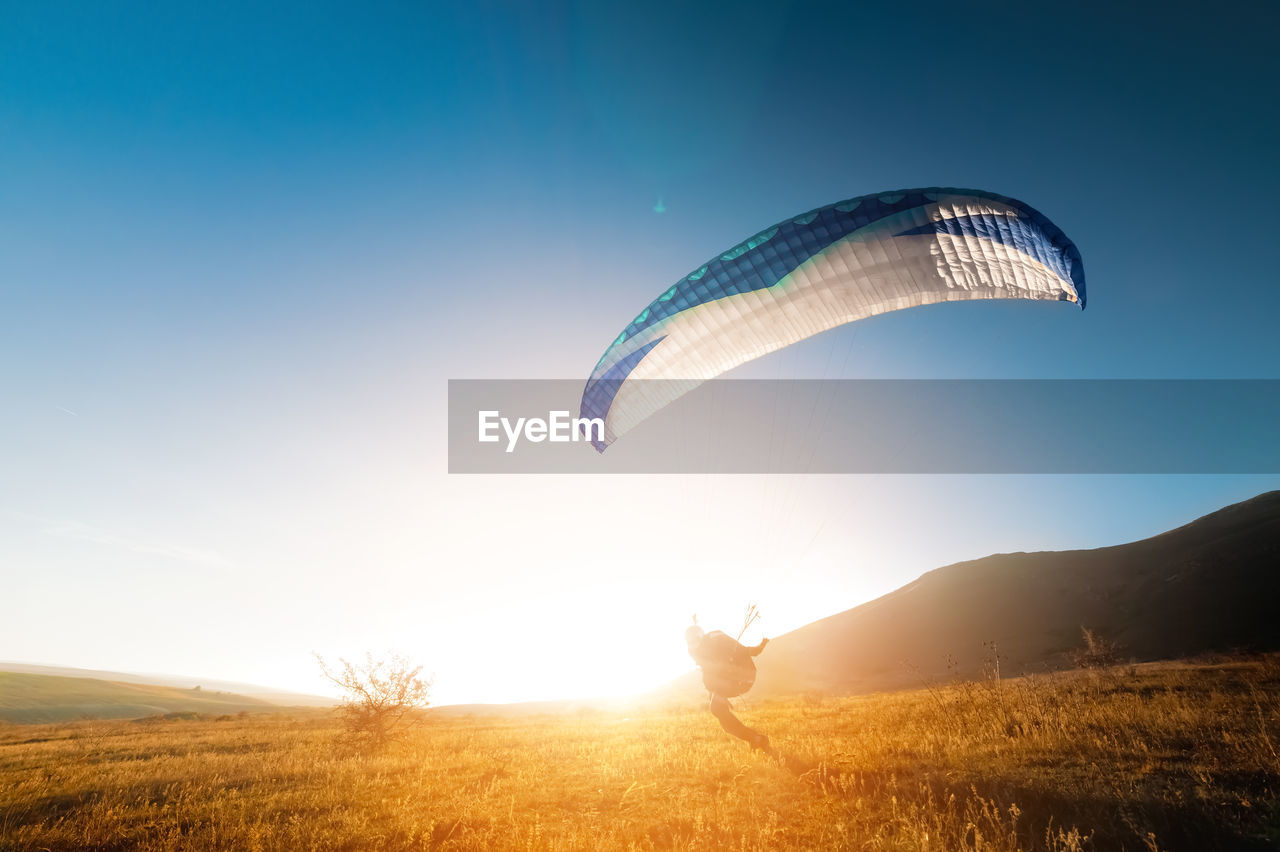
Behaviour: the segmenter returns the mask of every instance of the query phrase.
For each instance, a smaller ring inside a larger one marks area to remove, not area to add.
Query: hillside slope
[[[266,701],[232,693],[118,682],[89,678],[79,678],[0,671],[0,721],[20,723],[57,722],[77,719],[88,716],[103,719],[133,718],[161,714],[190,712],[223,714],[241,711],[265,711],[275,706]]]
[[[758,660],[759,678],[753,696],[811,691],[860,692],[905,687],[951,675],[976,676],[992,653],[983,643],[996,642],[1004,675],[1065,666],[1068,652],[1080,646],[1082,625],[1122,645],[1124,657],[1142,660],[1170,659],[1209,651],[1280,649],[1280,492],[1271,492],[1225,508],[1169,532],[1137,542],[1092,550],[1001,554],[939,568],[893,593],[777,637]]]
[[[198,686],[203,690],[235,694],[262,700],[275,705],[327,707],[335,704],[335,698],[292,692],[254,684],[195,676],[148,673],[149,674],[46,665],[0,660],[0,672],[13,672],[75,678],[88,678],[125,683],[172,687],[187,691]]]

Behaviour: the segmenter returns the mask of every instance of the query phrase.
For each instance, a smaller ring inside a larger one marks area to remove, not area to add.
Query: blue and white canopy
[[[1085,305],[1084,271],[1079,251],[1057,226],[1023,202],[983,191],[928,187],[864,196],[823,207],[777,224],[711,260],[669,288],[638,315],[609,346],[589,377],[581,402],[581,417],[604,419],[604,440],[592,441],[599,452],[652,413],[699,384],[741,364],[831,328],[877,314],[937,302],[982,299],[1060,300]]]

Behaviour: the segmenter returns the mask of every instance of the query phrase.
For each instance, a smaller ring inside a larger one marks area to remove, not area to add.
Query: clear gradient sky
[[[397,648],[436,673],[438,701],[503,700],[640,691],[690,667],[679,634],[693,611],[707,624],[735,624],[746,601],[758,602],[772,635],[886,592],[936,566],[997,551],[1099,546],[1148,535],[1280,484],[1280,477],[451,477],[444,472],[447,378],[583,378],[621,328],[655,295],[713,254],[781,218],[848,196],[925,184],[976,187],[1018,197],[1045,212],[1077,242],[1086,263],[1089,310],[1054,304],[954,304],[877,318],[826,334],[736,372],[734,376],[1280,378],[1280,278],[1276,270],[1280,79],[1273,53],[1280,17],[1275,3],[1153,4],[459,3],[114,4],[49,2],[4,5],[0,47],[0,659],[236,679],[313,692],[323,688],[310,657]],[[1063,423],[1064,434],[1087,437],[1090,423]]]

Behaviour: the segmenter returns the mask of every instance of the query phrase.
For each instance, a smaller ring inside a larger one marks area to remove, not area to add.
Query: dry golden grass
[[[337,725],[328,716],[253,716],[194,721],[102,722],[0,728],[0,849],[291,850],[324,849],[876,849],[897,850],[1248,849],[1280,846],[1280,736],[1280,662],[1267,659],[1156,666],[968,684],[854,698],[814,698],[743,706],[744,719],[769,734],[786,759],[774,761],[725,736],[702,707],[521,718],[430,718],[406,739],[371,757],[341,750]]]

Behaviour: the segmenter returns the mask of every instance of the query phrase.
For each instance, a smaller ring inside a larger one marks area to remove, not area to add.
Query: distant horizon
[[[336,688],[332,694],[302,691],[264,684],[216,678],[202,679],[200,675],[182,672],[149,672],[79,666],[71,664],[0,659],[0,672],[9,665],[77,672],[125,675],[138,678],[154,677],[163,679],[192,682],[193,686],[177,686],[183,689],[192,689],[196,686],[253,697],[261,697],[261,693],[236,691],[225,687],[248,687],[266,694],[289,695],[339,701],[342,695]],[[432,702],[431,707],[482,706],[497,706],[588,701],[626,701],[643,697],[693,670],[692,662],[681,672],[674,672],[667,680],[631,694],[597,695],[583,694],[497,701],[463,701]],[[997,556],[1024,553],[1063,553],[1071,550],[1028,550],[1024,551],[996,551],[977,557],[944,563],[928,569],[894,589],[819,617],[816,621],[851,610],[884,597],[911,585],[933,571]],[[1097,550],[1146,540],[1178,529],[1222,510],[1280,492],[1280,489],[1271,489],[1224,505],[1142,537],[1079,550]],[[815,622],[808,622],[778,635],[805,627]],[[176,684],[155,683],[144,681],[153,685],[176,686]],[[380,655],[373,651],[375,659]]]

